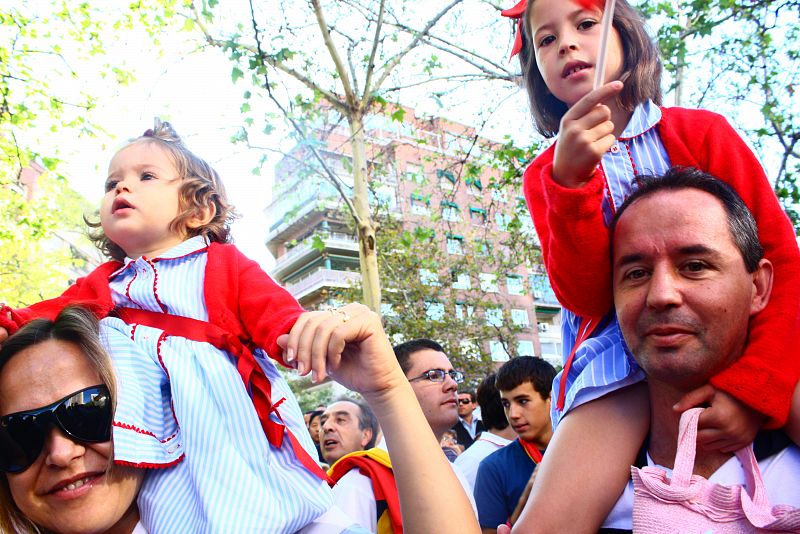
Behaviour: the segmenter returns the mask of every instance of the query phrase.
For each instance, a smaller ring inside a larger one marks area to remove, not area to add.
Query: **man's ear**
[[[201,210],[200,209],[196,210],[194,214],[187,222],[187,227],[190,229],[194,229],[201,228],[209,224],[216,214],[216,205],[211,201],[208,206]]]
[[[752,294],[750,315],[753,315],[763,310],[766,306],[769,300],[771,294],[773,281],[773,267],[771,262],[766,259],[761,259],[756,269],[752,274],[753,289]]]
[[[362,431],[361,448],[366,447],[367,444],[371,441],[373,436],[373,432],[371,428],[367,428]]]

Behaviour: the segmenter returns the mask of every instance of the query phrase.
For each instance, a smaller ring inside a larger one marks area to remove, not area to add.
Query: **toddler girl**
[[[53,317],[69,302],[89,306],[102,320],[102,336],[113,357],[120,384],[118,408],[114,424],[115,461],[122,464],[151,469],[138,496],[142,520],[149,532],[296,532],[328,511],[332,500],[324,474],[308,451],[314,451],[297,402],[281,375],[267,355],[284,364],[277,337],[288,332],[303,311],[293,297],[229,243],[232,212],[219,176],[207,163],[190,152],[167,123],[156,122],[156,127],[117,152],[110,164],[100,214],[98,243],[113,260],[102,265],[71,287],[60,297],[19,310],[2,309],[0,325],[9,331],[37,316]]]

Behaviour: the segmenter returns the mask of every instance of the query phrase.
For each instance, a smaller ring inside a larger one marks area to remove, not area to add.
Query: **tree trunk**
[[[376,240],[376,226],[372,218],[369,204],[368,175],[365,138],[363,126],[363,113],[355,110],[350,117],[351,143],[353,155],[353,173],[354,187],[352,200],[360,223],[358,224],[359,258],[362,281],[363,303],[375,312],[380,314],[381,292],[378,267]]]

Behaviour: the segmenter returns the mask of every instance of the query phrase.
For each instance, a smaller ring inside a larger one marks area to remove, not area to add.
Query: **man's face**
[[[475,409],[475,404],[472,400],[470,393],[458,393],[458,414],[460,418],[465,418],[472,414]]]
[[[434,382],[424,378],[410,382],[425,416],[434,433],[438,438],[458,421],[457,396],[457,384],[447,373],[443,382]],[[420,376],[430,370],[438,369],[448,372],[454,370],[445,353],[429,349],[424,349],[410,354],[411,367],[406,375],[409,379]]]
[[[552,427],[550,415],[550,397],[543,399],[539,392],[535,390],[531,382],[527,381],[511,390],[499,391],[501,401],[508,420],[513,429],[522,440],[532,442],[541,448],[546,447],[552,434]]]
[[[722,204],[712,195],[694,188],[675,191],[663,191],[644,198],[630,206],[618,221],[613,239],[613,272],[615,304],[622,332],[630,350],[651,381],[656,380],[687,390],[704,384],[739,356],[746,342],[749,317],[765,307],[771,285],[771,265],[764,259],[755,273],[748,273],[740,252],[733,241]]]
[[[320,418],[320,447],[323,458],[328,464],[332,464],[346,454],[356,451],[363,450],[372,438],[372,430],[368,428],[363,430],[359,427],[360,407],[352,402],[340,401],[329,405]]]
[[[308,425],[308,429],[310,434],[312,438],[315,443],[319,443],[320,418],[319,416],[312,416]]]

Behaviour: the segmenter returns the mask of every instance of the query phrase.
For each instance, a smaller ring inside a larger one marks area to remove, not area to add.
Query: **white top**
[[[377,509],[371,480],[366,476],[362,475],[357,468],[352,469],[343,476],[333,488],[334,504],[358,524],[373,533],[377,533]],[[477,509],[469,483],[466,478],[457,466],[450,464],[469,499],[474,513],[477,519]],[[384,438],[375,446],[388,452]]]
[[[793,444],[758,463],[771,506],[784,504],[800,508],[800,449]],[[628,530],[632,530],[632,517],[634,493],[631,480],[622,495],[603,524],[603,528],[614,528]],[[707,479],[712,482],[728,486],[745,484],[745,476],[740,461],[734,455]],[[656,465],[648,454],[647,459],[648,465],[652,466]],[[672,471],[664,467],[657,466],[664,469],[670,477]]]
[[[478,469],[480,462],[487,456],[510,443],[512,441],[485,430],[471,446],[457,457],[454,463],[457,468],[461,470],[469,486],[469,494],[472,495],[474,491],[474,487]]]

